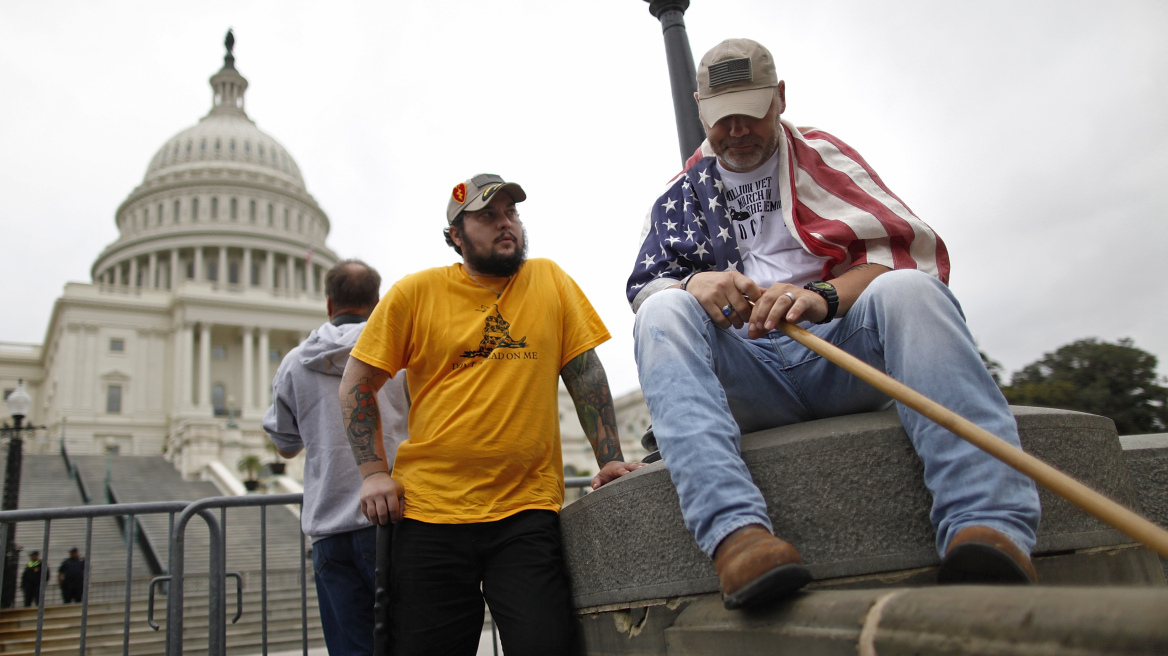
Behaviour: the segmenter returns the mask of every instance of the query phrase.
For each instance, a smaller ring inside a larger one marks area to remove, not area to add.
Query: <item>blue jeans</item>
[[[740,434],[817,419],[882,409],[891,402],[887,396],[777,331],[753,341],[716,326],[691,293],[669,288],[648,298],[638,311],[635,328],[635,351],[642,389],[651,414],[657,443],[676,487],[685,524],[708,556],[731,531],[757,523],[773,531],[762,497],[740,455]],[[983,364],[955,296],[938,280],[917,271],[901,270],[877,276],[845,316],[810,331],[1018,447],[1017,426],[1005,400]],[[933,497],[931,520],[937,532],[937,550],[942,554],[953,535],[965,526],[982,525],[1001,531],[1027,553],[1033,548],[1041,511],[1034,482],[898,402],[899,416],[924,466],[925,482]]]
[[[323,632],[330,656],[372,656],[374,652],[374,607],[376,584],[376,527],[371,526],[361,530],[329,536],[313,543],[312,557]]]

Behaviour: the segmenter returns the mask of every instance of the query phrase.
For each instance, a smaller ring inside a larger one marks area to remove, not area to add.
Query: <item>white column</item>
[[[148,262],[148,278],[146,287],[153,289],[158,288],[157,273],[158,268],[157,265],[157,253],[153,251],[149,253]]]
[[[130,261],[130,272],[128,284],[132,288],[138,286],[138,256],[133,256]]]
[[[201,246],[194,249],[194,280],[197,282],[201,282],[205,280],[205,276],[203,264],[203,254]]]
[[[104,410],[104,402],[99,408],[98,403],[98,396],[100,389],[100,384],[97,371],[98,347],[98,328],[94,326],[85,326],[85,345],[86,375],[82,376],[83,384],[87,391],[87,408],[99,412]]]
[[[211,325],[203,321],[200,325],[199,363],[198,400],[197,406],[201,410],[211,410],[211,391],[212,387],[210,379],[211,345]]]
[[[217,282],[220,287],[227,285],[228,281],[227,256],[227,248],[221,245],[218,249],[218,267]]]
[[[268,328],[259,328],[259,338],[257,380],[259,387],[259,392],[256,405],[265,409],[271,402],[270,398],[272,379],[269,372],[270,334]]]
[[[171,249],[170,254],[170,259],[168,269],[168,289],[175,290],[180,279],[179,274],[180,269],[179,260],[179,254],[178,249]]]
[[[275,290],[275,266],[274,268],[275,254],[272,250],[266,251],[265,264],[266,270],[262,285],[270,291]]]
[[[240,282],[242,287],[246,288],[250,287],[251,283],[252,256],[252,252],[250,248],[244,248],[240,276]]]
[[[61,404],[64,409],[71,409],[77,405],[77,377],[72,373],[77,370],[71,368],[77,363],[77,353],[80,346],[80,329],[78,324],[66,324],[65,329],[62,333],[62,342],[60,354],[56,359],[55,374],[61,382]]]
[[[177,387],[179,395],[178,409],[183,410],[189,409],[193,404],[193,381],[194,371],[193,367],[194,353],[194,325],[189,323],[184,323],[181,330],[178,348],[178,382]]]
[[[242,330],[242,367],[242,406],[244,413],[253,413],[251,416],[255,416],[253,369],[254,371],[254,328],[246,325]]]

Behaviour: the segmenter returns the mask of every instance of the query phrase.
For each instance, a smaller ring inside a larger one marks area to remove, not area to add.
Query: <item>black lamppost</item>
[[[22,461],[23,442],[21,434],[25,428],[22,424],[31,406],[31,399],[20,380],[15,390],[8,396],[7,405],[15,426],[3,425],[3,432],[8,436],[8,453],[5,480],[0,510],[16,510],[18,506]],[[16,525],[13,523],[8,526],[4,548],[3,597],[0,601],[0,607],[9,608],[13,607],[15,602],[17,573],[19,565],[19,554],[15,542]]]
[[[650,13],[660,21],[664,36],[681,158],[683,163],[695,152],[705,138],[704,130],[699,117],[694,95],[697,89],[696,80],[696,70],[683,18],[690,4],[690,0],[644,0],[649,3]]]

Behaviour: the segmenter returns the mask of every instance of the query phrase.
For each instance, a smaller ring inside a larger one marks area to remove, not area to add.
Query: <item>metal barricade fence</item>
[[[112,582],[103,582],[96,586],[91,579],[93,567],[93,519],[105,517],[126,517],[126,575],[123,584],[123,654],[130,654],[131,605],[136,599],[140,601],[143,589],[147,592],[146,623],[156,631],[161,628],[154,620],[155,593],[161,588],[166,596],[166,655],[175,656],[183,654],[183,621],[184,587],[202,587],[169,584],[185,580],[186,533],[190,520],[197,515],[203,519],[208,529],[208,570],[206,575],[207,613],[207,654],[226,654],[227,596],[227,578],[234,578],[237,584],[233,623],[241,617],[245,573],[226,571],[225,534],[223,528],[227,508],[260,507],[261,519],[259,526],[260,564],[261,642],[260,653],[268,652],[268,573],[267,506],[301,505],[302,494],[209,498],[193,502],[153,502],[7,511],[0,512],[0,544],[6,539],[8,531],[18,523],[43,522],[41,562],[50,563],[50,538],[53,522],[71,519],[85,519],[85,569],[80,620],[77,637],[78,655],[86,655],[89,612],[95,591],[110,592]],[[132,576],[138,517],[165,514],[169,517],[168,566],[164,575],[155,577],[147,583]],[[307,581],[305,537],[300,533],[300,575],[301,644],[304,655],[308,652]],[[49,568],[42,566],[34,652],[41,654],[45,620],[45,605]],[[212,509],[221,509],[220,518],[216,517]]]
[[[43,522],[41,555],[43,564],[51,561],[50,537],[53,521],[86,519],[85,546],[86,561],[78,638],[78,655],[85,656],[90,603],[119,596],[123,599],[123,654],[130,654],[131,605],[145,590],[147,594],[146,623],[156,631],[162,627],[154,621],[156,592],[161,589],[166,597],[166,655],[179,656],[183,653],[184,605],[184,585],[171,585],[186,578],[186,531],[191,520],[196,516],[203,518],[208,530],[208,569],[206,578],[207,612],[207,654],[226,654],[228,577],[236,581],[235,614],[230,623],[238,621],[242,614],[245,577],[250,579],[251,572],[228,572],[226,568],[226,512],[228,508],[259,507],[261,638],[260,653],[268,654],[268,571],[267,508],[271,506],[302,505],[303,494],[280,494],[208,498],[192,502],[181,501],[113,504],[59,508],[0,511],[0,544],[4,543],[10,530],[19,523]],[[93,519],[104,517],[125,518],[125,582],[92,582]],[[165,572],[147,583],[132,576],[139,518],[161,514],[169,516],[168,565]],[[378,653],[386,653],[388,629],[389,563],[378,558],[375,618]],[[309,647],[307,605],[307,551],[305,535],[300,532],[300,565],[297,577],[300,587],[301,650],[307,656]],[[50,568],[44,566],[41,571],[34,653],[41,654],[45,619],[45,597]],[[565,478],[565,488],[578,490],[576,499],[588,492],[591,478],[586,477]],[[495,654],[499,653],[493,620],[488,620]],[[216,517],[212,509],[220,509],[220,517]],[[0,595],[5,584],[0,576]],[[9,564],[0,562],[0,571]],[[389,550],[378,548],[379,555]]]

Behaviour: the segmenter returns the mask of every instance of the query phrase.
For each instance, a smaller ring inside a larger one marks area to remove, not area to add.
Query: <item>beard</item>
[[[764,141],[759,137],[752,135],[740,138],[728,137],[718,143],[710,142],[711,147],[724,167],[732,171],[741,172],[747,172],[756,169],[768,160],[774,154],[778,147],[781,127],[776,120],[776,129],[768,140]],[[744,153],[734,153],[730,147],[755,147],[754,150]]]
[[[472,269],[483,275],[495,277],[508,277],[517,273],[526,260],[528,243],[526,229],[524,226],[521,231],[522,239],[519,247],[509,254],[498,253],[489,248],[481,251],[477,249],[469,239],[465,240],[462,247],[465,263]]]

